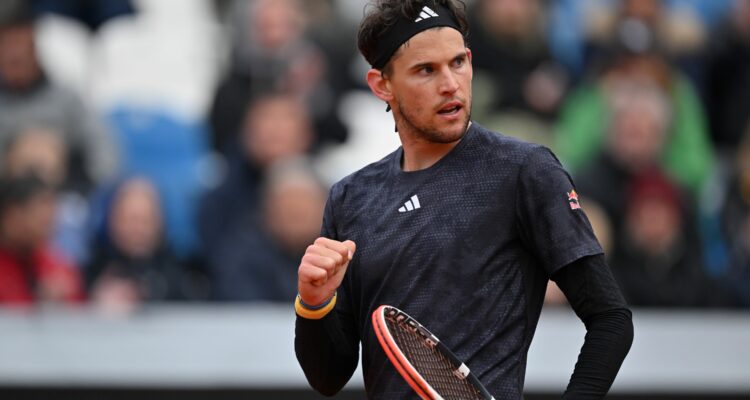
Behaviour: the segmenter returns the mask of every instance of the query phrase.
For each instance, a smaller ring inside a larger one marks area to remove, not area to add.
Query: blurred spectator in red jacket
[[[17,177],[32,173],[56,190],[56,214],[53,244],[69,259],[79,266],[85,264],[88,256],[88,237],[87,226],[89,214],[89,206],[88,199],[76,191],[65,187],[68,175],[67,159],[69,150],[60,132],[52,128],[40,126],[28,126],[8,139],[3,150],[0,170],[7,176]]]
[[[75,303],[84,299],[80,280],[75,267],[50,245],[50,240],[54,226],[55,204],[55,192],[48,184],[32,175],[27,175],[22,177],[0,178],[0,278],[0,304],[28,306],[37,303]]]

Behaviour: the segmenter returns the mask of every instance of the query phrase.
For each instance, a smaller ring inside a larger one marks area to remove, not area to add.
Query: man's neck
[[[426,169],[432,166],[450,152],[462,139],[459,139],[453,142],[443,143],[432,142],[412,134],[405,133],[399,130],[399,134],[403,149],[402,171],[407,172],[411,172]],[[471,121],[467,127],[467,131],[471,125]]]
[[[457,145],[460,140],[449,143],[435,143],[422,140],[420,141],[411,141],[402,139],[403,153],[402,167],[403,171],[408,172],[416,171],[428,168],[435,164],[453,149]]]

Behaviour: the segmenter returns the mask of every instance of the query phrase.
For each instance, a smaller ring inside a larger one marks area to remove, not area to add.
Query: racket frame
[[[470,373],[469,368],[455,356],[450,349],[426,328],[407,314],[395,307],[387,305],[380,305],[372,314],[373,329],[380,344],[389,359],[399,373],[414,391],[424,400],[443,400],[442,396],[425,380],[404,354],[396,343],[386,324],[387,313],[391,318],[394,314],[399,324],[405,324],[421,336],[427,346],[434,347],[454,365],[454,374],[460,379],[467,379],[480,393],[486,400],[494,400],[494,398],[474,375]]]

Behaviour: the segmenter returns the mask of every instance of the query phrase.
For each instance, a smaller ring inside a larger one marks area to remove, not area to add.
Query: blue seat
[[[197,239],[195,219],[198,199],[204,188],[201,182],[201,169],[208,151],[206,127],[202,121],[191,121],[162,110],[121,106],[108,113],[107,120],[121,153],[121,171],[123,175],[143,175],[150,178],[157,185],[162,197],[167,239],[179,255],[188,256],[196,247]]]

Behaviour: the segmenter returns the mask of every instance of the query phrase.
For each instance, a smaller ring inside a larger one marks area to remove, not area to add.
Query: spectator
[[[316,177],[309,172],[310,167],[304,161],[286,160],[269,169],[263,189],[262,205],[257,213],[242,215],[240,220],[212,253],[209,262],[216,284],[216,293],[219,299],[237,301],[290,301],[296,292],[296,277],[298,262],[309,243],[318,236],[326,195],[326,191]]]
[[[706,37],[717,24],[729,7],[730,0],[698,0],[642,1],[642,6],[631,0],[629,7],[644,10],[623,12],[623,1],[577,0],[556,0],[550,3],[550,40],[553,53],[578,77],[583,74],[587,64],[592,62],[586,58],[585,45],[607,37],[606,33],[612,34],[615,21],[623,19],[618,14],[629,14],[636,17],[657,11],[656,19],[644,23],[635,18],[635,24],[631,23],[630,31],[644,31],[639,27],[649,27],[658,31],[665,37],[661,42],[683,44],[675,49],[678,60],[683,52],[689,59],[694,61],[698,58],[686,51],[693,49],[702,50],[702,45],[707,44]],[[593,54],[589,45],[588,57]],[[654,27],[654,22],[660,26]]]
[[[67,149],[60,133],[51,129],[39,127],[31,127],[11,136],[7,141],[3,157],[3,171],[7,174],[13,176],[20,176],[30,173],[34,173],[41,179],[53,187],[60,188],[66,180],[67,174]]]
[[[631,181],[627,192],[624,222],[615,251],[611,258],[612,269],[629,303],[636,306],[681,307],[722,306],[731,303],[703,271],[701,249],[692,215],[687,208],[678,188],[657,171],[646,171]]]
[[[125,312],[137,309],[139,305],[146,302],[184,299],[193,296],[193,283],[168,246],[163,233],[163,220],[159,194],[153,184],[145,178],[131,177],[118,183],[113,189],[102,232],[95,242],[92,261],[86,270],[86,281],[92,302],[108,311],[117,312]]]
[[[55,84],[48,79],[41,66],[36,53],[33,20],[22,13],[0,24],[0,141],[6,141],[15,133],[30,125],[48,127],[60,133],[66,146],[69,150],[66,161],[68,173],[65,185],[86,193],[94,183],[109,175],[114,171],[116,164],[114,147],[108,134],[87,110],[79,97],[73,92]]]
[[[6,143],[6,147],[2,155],[3,164],[1,169],[5,175],[12,177],[21,177],[32,173],[56,190],[56,216],[53,242],[60,251],[77,265],[83,265],[88,257],[86,224],[89,213],[88,200],[76,191],[63,188],[68,176],[67,159],[68,149],[61,133],[52,129],[40,127],[30,127],[12,136]]]
[[[581,195],[589,198],[603,208],[612,224],[612,228],[615,232],[619,231],[626,206],[627,188],[633,177],[651,169],[659,169],[660,159],[666,144],[671,111],[669,100],[658,86],[645,82],[621,82],[612,87],[609,106],[611,118],[606,134],[606,146],[597,158],[578,174],[577,185]]]
[[[22,177],[8,178],[0,178],[0,278],[0,304],[19,306],[29,306],[36,303],[77,303],[83,300],[83,293],[79,277],[75,267],[69,262],[49,243],[54,226],[55,194],[52,188],[43,181],[31,174]]]
[[[366,64],[359,53],[355,41],[351,39],[356,36],[357,26],[356,20],[349,19],[340,3],[334,0],[306,0],[301,2],[308,21],[306,32],[306,36],[320,47],[326,57],[327,82],[333,91],[334,97],[334,103],[339,103],[341,96],[354,89],[367,89],[360,76],[367,71],[363,68]]]
[[[544,3],[538,0],[479,0],[470,9],[471,26],[475,27],[470,33],[470,42],[473,53],[474,78],[487,84],[476,85],[474,113],[488,114],[489,120],[501,130],[513,131],[506,125],[516,122],[527,125],[514,131],[526,132],[542,130],[548,134],[567,85],[567,75],[564,69],[552,59],[546,39],[545,25],[546,9]],[[550,137],[538,138],[550,143]]]
[[[246,216],[257,213],[263,177],[266,169],[281,160],[303,156],[309,151],[314,135],[313,127],[303,104],[293,97],[283,94],[273,94],[260,97],[248,105],[240,137],[236,138],[235,154],[230,158],[228,172],[222,184],[204,196],[199,213],[199,234],[208,257],[218,248],[220,242],[226,239],[234,224],[240,223]]]
[[[652,47],[658,48],[660,53],[680,68],[682,72],[691,78],[693,84],[700,89],[703,75],[703,58],[708,40],[708,30],[693,7],[669,7],[659,0],[619,0],[612,6],[602,6],[602,2],[596,2],[597,7],[592,7],[587,19],[585,46],[585,56],[589,65],[594,65],[606,58],[619,46],[623,45],[637,52],[642,52]]]
[[[313,138],[317,141],[331,140],[341,143],[346,137],[346,129],[336,115],[336,99],[328,81],[328,68],[323,51],[305,36],[306,21],[300,0],[259,0],[251,2],[236,2],[236,10],[240,20],[236,21],[233,54],[228,75],[219,86],[210,113],[213,147],[225,155],[234,144],[233,140],[241,129],[244,112],[252,99],[269,92],[284,92],[296,98],[306,106],[316,129],[322,136]]]
[[[556,139],[556,147],[561,158],[576,175],[587,168],[589,164],[602,150],[607,124],[611,117],[609,103],[611,98],[623,87],[631,85],[654,85],[666,94],[671,112],[666,124],[667,136],[664,150],[660,156],[660,165],[667,171],[683,186],[691,190],[694,195],[698,195],[712,172],[714,158],[713,149],[707,132],[703,108],[692,86],[656,52],[635,53],[624,48],[622,53],[611,60],[611,64],[605,68],[594,82],[584,83],[570,95],[561,112]]]

